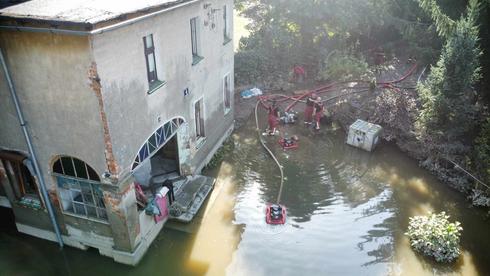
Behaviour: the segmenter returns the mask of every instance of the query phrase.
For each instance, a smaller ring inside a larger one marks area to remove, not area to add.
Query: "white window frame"
[[[194,17],[189,20],[190,24],[191,43],[192,63],[194,65],[198,63],[203,59],[201,44],[201,37],[200,18],[201,17],[198,16]],[[193,25],[194,27],[194,34],[193,31]],[[194,21],[194,26],[193,24]],[[195,47],[195,52],[194,50]]]
[[[157,55],[156,44],[157,39],[152,32],[144,36],[143,37],[143,45],[146,67],[145,65],[148,84],[148,89],[146,93],[151,94],[161,87],[167,83],[163,80],[161,78],[164,74],[163,70],[158,70],[162,68],[159,65],[159,56]],[[153,75],[150,71],[150,62],[154,62],[154,71]],[[150,37],[152,45],[151,47],[147,47],[147,37]],[[153,56],[152,60],[149,56],[150,52]]]
[[[56,172],[53,170],[52,174],[56,179],[56,184],[59,201],[60,206],[63,214],[106,223],[108,220],[108,216],[103,199],[103,194],[95,193],[95,189],[100,190],[100,181],[92,180],[87,168],[89,168],[96,174],[95,170],[82,160],[71,156],[60,156],[55,163],[59,161],[63,173]],[[87,177],[78,177],[74,159],[77,159],[82,162],[85,168],[85,173]],[[65,174],[65,169],[61,158],[70,159],[75,176]],[[89,187],[91,201],[85,200],[85,193],[86,195],[88,190],[82,191],[82,186]],[[89,207],[95,211],[95,216],[89,214]],[[74,200],[79,197],[80,197],[82,201]],[[85,212],[79,212],[80,208]],[[61,179],[65,183],[60,183]],[[76,187],[77,184],[79,188]]]
[[[143,37],[143,42],[144,52],[146,64],[146,70],[147,74],[148,82],[150,85],[158,81],[158,74],[155,50],[155,43],[154,39],[153,34],[149,34]],[[153,63],[153,71],[150,71],[150,64]],[[148,46],[147,40],[150,40],[152,45]],[[151,53],[152,57],[150,58],[149,54],[150,55]]]
[[[158,127],[152,133],[140,147],[134,159],[133,163],[131,167],[131,171],[133,171],[146,160],[150,158],[168,142],[175,135],[177,135],[178,130],[185,121],[183,117],[174,117]]]
[[[194,128],[194,133],[196,144],[196,148],[200,148],[200,147],[204,142],[206,139],[206,115],[205,108],[204,95],[193,102],[192,108],[193,112]],[[203,132],[204,132],[202,136],[198,136],[197,133],[197,127],[196,112],[196,108],[195,110],[196,103],[200,102],[201,101],[202,101],[201,108],[201,116],[203,124],[203,128],[202,126]]]
[[[226,116],[231,109],[232,109],[233,103],[232,104],[233,100],[232,85],[231,72],[227,72],[223,77],[222,80],[223,100],[223,105],[224,113]],[[227,94],[225,82],[226,82],[226,78],[228,78],[229,96],[229,107],[226,106],[226,98]]]
[[[227,42],[231,41],[230,28],[230,15],[228,7],[229,6],[225,4],[224,6],[223,4],[223,34],[224,44],[229,43]]]
[[[103,195],[98,195],[95,191],[95,185],[101,185],[100,183],[84,179],[81,179],[53,173],[54,176],[57,177],[57,187],[61,209],[64,214],[78,217],[86,219],[104,222],[108,221],[107,213],[103,199]],[[84,193],[81,188],[82,185],[88,186],[92,200],[93,201],[86,201]],[[60,187],[59,178],[63,178],[72,181],[67,188]],[[95,211],[95,216],[89,213],[89,207]],[[99,205],[97,200],[101,200],[103,206]],[[77,184],[81,187],[79,188],[73,185]],[[82,201],[75,200],[80,197]],[[81,212],[80,213],[80,208],[85,211]]]

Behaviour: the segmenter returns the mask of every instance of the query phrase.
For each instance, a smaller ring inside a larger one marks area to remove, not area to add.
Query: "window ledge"
[[[36,197],[25,196],[23,197],[17,201],[17,204],[20,206],[27,207],[35,210],[39,210],[43,209],[40,199]]]
[[[147,92],[147,94],[151,94],[153,93],[161,87],[165,85],[166,83],[166,81],[163,81],[157,80],[152,83],[149,84],[149,88]]]
[[[197,64],[204,59],[204,57],[197,55],[193,55],[192,66],[193,64],[193,66]]]
[[[232,41],[232,39],[226,36],[225,35],[223,45],[225,45]]]
[[[95,218],[88,217],[76,214],[63,211],[63,215],[69,216],[73,217],[87,220],[95,222],[109,225],[109,224],[108,220],[99,219]]]
[[[227,108],[225,106],[224,110],[224,114],[225,116],[229,114],[227,113],[230,113],[231,109],[231,107]]]

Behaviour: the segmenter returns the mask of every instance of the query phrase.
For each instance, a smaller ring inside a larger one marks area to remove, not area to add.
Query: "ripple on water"
[[[365,263],[371,261],[369,257],[357,247],[352,245],[354,241],[365,244],[364,248],[369,248],[369,241],[362,240],[365,235],[365,229],[373,229],[378,222],[394,215],[389,211],[383,212],[370,217],[363,217],[363,209],[370,208],[379,201],[386,198],[386,194],[381,194],[366,203],[352,208],[339,198],[332,199],[329,204],[316,210],[309,221],[299,223],[295,221],[295,217],[289,217],[285,226],[273,226],[265,224],[264,211],[265,202],[258,197],[254,198],[247,196],[239,197],[235,211],[236,218],[235,223],[245,225],[238,251],[231,266],[230,271],[240,271],[239,266],[255,267],[260,266],[263,274],[253,274],[256,275],[294,275],[301,271],[306,275],[330,272],[346,272],[348,267],[358,267],[351,272],[357,271]],[[241,259],[238,263],[237,258]]]
[[[406,179],[418,179],[425,173],[418,169],[416,163],[387,147],[381,147],[373,153],[364,152],[345,145],[344,134],[322,133],[314,135],[302,128],[298,150],[286,152],[275,148],[284,167],[286,179],[281,202],[288,207],[288,217],[285,225],[273,226],[265,224],[265,203],[276,198],[278,189],[277,167],[258,145],[242,151],[234,159],[238,185],[235,209],[235,223],[243,226],[238,247],[227,270],[228,275],[374,275],[399,274],[408,271],[406,262],[417,265],[417,271],[431,275],[433,267],[417,258],[406,242],[400,243],[410,213],[421,206],[431,206],[436,211],[448,197],[439,187],[437,193],[427,190],[430,196],[415,198],[407,196],[408,185],[402,185]],[[400,181],[395,183],[391,177],[395,173]],[[457,219],[466,219],[460,215]]]

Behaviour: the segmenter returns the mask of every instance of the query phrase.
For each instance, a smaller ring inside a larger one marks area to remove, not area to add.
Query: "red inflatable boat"
[[[284,224],[286,220],[286,208],[284,205],[268,203],[266,207],[266,223],[275,225],[280,224]]]
[[[295,149],[299,146],[297,141],[293,139],[288,139],[282,138],[278,140],[278,142],[282,147],[284,149]]]

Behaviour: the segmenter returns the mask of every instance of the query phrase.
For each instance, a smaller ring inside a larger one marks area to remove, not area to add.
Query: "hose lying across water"
[[[258,109],[259,105],[262,101],[258,100],[255,107],[255,114],[256,128],[259,140],[261,144],[266,150],[273,159],[277,165],[280,171],[280,186],[276,202],[278,205],[280,202],[283,188],[284,178],[284,174],[282,165],[281,165],[276,157],[265,143],[262,137],[261,128],[260,130],[258,119]]]
[[[276,201],[277,204],[280,204],[284,182],[284,176],[283,167],[270,149],[263,140],[261,131],[258,120],[258,109],[259,105],[267,106],[263,102],[263,100],[268,100],[264,97],[259,97],[256,104],[255,109],[255,113],[256,129],[259,140],[261,144],[276,163],[280,171],[280,186],[278,194]],[[321,102],[327,102],[340,97],[345,96],[348,94],[360,93],[369,91],[367,89],[363,89],[361,90],[352,92],[332,97],[327,99]],[[272,97],[282,97],[288,100],[295,100],[295,102],[306,102],[300,99],[279,94],[273,94],[267,96]]]
[[[290,110],[293,106],[299,102],[306,102],[302,99],[314,92],[319,93],[323,93],[330,92],[339,88],[338,86],[352,82],[368,83],[370,82],[356,80],[358,81],[348,81],[337,83],[333,83],[322,86],[297,96],[288,96],[280,94],[274,94],[266,96],[259,96],[255,108],[255,113],[256,129],[259,140],[261,144],[276,163],[280,171],[280,186],[276,201],[277,204],[280,204],[284,182],[284,176],[283,167],[270,149],[263,140],[258,118],[258,108],[260,104],[266,107],[263,101],[266,100],[270,100],[271,97],[275,97],[280,102],[292,100],[293,102],[286,107],[286,111]],[[398,79],[390,81],[379,82],[375,83],[383,88],[390,88],[398,91],[400,89],[395,86],[395,84],[401,82],[411,75],[415,70],[418,64],[413,64],[411,68],[404,75]],[[370,90],[365,87],[356,87],[355,90],[341,95],[334,96],[322,101],[324,103],[328,102],[341,97],[351,94],[362,93]]]

